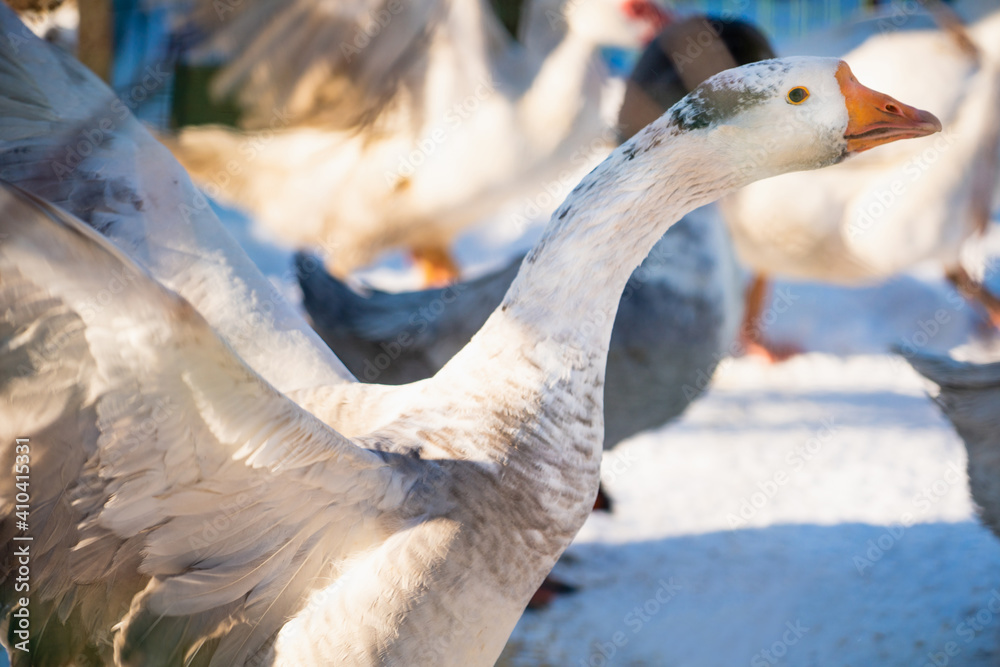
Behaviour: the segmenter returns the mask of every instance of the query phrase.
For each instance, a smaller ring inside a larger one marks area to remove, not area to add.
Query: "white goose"
[[[599,110],[607,76],[597,59],[601,41],[635,47],[663,13],[633,14],[615,0],[581,0],[569,3],[554,17],[567,23],[566,34],[550,53],[523,49],[502,36],[486,0],[423,0],[413,3],[365,2],[332,12],[330,3],[302,0],[295,3],[241,3],[220,22],[210,1],[200,23],[220,32],[214,41],[239,46],[243,53],[223,75],[223,90],[240,90],[254,112],[247,133],[213,126],[185,128],[170,145],[176,156],[211,195],[249,211],[288,244],[324,247],[332,271],[341,277],[391,248],[409,248],[424,265],[428,279],[448,280],[457,274],[446,250],[457,233],[491,215],[512,198],[538,195],[540,183],[555,181],[564,170],[592,163],[613,146],[613,130]],[[366,26],[376,37],[355,54],[355,38],[365,21],[386,14],[386,27]],[[398,17],[389,11],[393,7],[406,9]],[[543,14],[538,19],[547,25],[553,17]]]
[[[155,281],[140,263],[163,275],[189,261],[186,251],[140,242],[145,234],[171,228],[179,213],[155,208],[130,217],[91,215],[91,221],[135,252],[132,259],[79,220],[12,186],[0,188],[0,368],[0,435],[5,461],[28,455],[33,505],[26,532],[15,525],[13,486],[3,485],[3,602],[15,664],[99,659],[114,664],[485,665],[494,662],[528,599],[588,515],[598,483],[604,363],[617,304],[630,272],[680,215],[758,177],[831,164],[862,148],[938,130],[934,118],[865,88],[836,59],[771,60],[715,76],[599,165],[561,206],[498,309],[475,338],[432,379],[399,388],[340,383],[284,394],[242,359],[223,330],[205,319],[213,302],[198,289],[187,290],[205,310]],[[3,86],[5,122],[46,111],[24,68],[47,84],[63,84],[64,105],[83,104],[100,114],[110,107],[89,102],[102,88],[94,78],[34,40],[23,62],[0,42],[0,74],[19,86]],[[188,189],[184,174],[151,148],[133,153],[127,135],[142,131],[130,121],[101,144],[138,171],[133,181],[93,173],[78,182],[105,187],[69,204],[83,207],[104,195],[142,210],[162,193],[141,180],[152,177]],[[31,592],[13,591],[15,537],[31,537]],[[18,649],[17,609],[25,601],[30,611],[29,654]],[[32,142],[6,139],[0,149],[17,166]],[[873,111],[889,109],[876,139],[861,140]],[[803,86],[813,92],[808,106],[787,104],[788,93]],[[34,173],[23,181],[37,191],[60,187]],[[41,122],[62,131],[55,108]],[[4,27],[14,29],[17,19],[0,6]],[[134,200],[129,185],[147,188],[148,199]],[[190,288],[184,269],[173,274],[173,282]],[[761,139],[773,139],[768,152],[759,153]],[[576,290],[559,289],[572,276]]]
[[[722,203],[738,254],[757,274],[746,309],[747,324],[758,318],[769,275],[847,284],[878,282],[928,259],[942,265],[948,278],[963,292],[986,305],[994,322],[1000,327],[1000,302],[964,271],[959,260],[962,243],[986,230],[1000,151],[1000,12],[993,13],[967,29],[892,32],[875,36],[844,57],[861,78],[898,97],[913,101],[939,116],[947,129],[939,136],[900,144],[822,172],[793,174],[750,185]],[[969,53],[969,39],[978,53]],[[746,341],[754,348],[759,341]]]

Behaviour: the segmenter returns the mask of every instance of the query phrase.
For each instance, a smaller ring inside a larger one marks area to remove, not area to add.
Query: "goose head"
[[[937,118],[859,84],[842,61],[832,58],[798,57],[762,61],[724,71],[706,80],[657,119],[619,147],[584,178],[556,210],[541,239],[529,253],[501,308],[513,316],[534,323],[547,319],[559,336],[580,337],[579,321],[593,321],[595,311],[606,326],[594,327],[590,343],[606,351],[617,306],[629,276],[671,225],[687,213],[762,178],[834,164],[855,153],[900,139],[929,135],[942,129]],[[553,291],[568,274],[580,281],[576,290]],[[588,284],[581,277],[581,264],[597,284]],[[551,307],[556,292],[562,308]]]
[[[794,57],[761,61],[720,73],[702,83],[666,113],[662,122],[681,132],[705,133],[709,149],[746,172],[747,180],[756,180],[788,171],[813,169],[837,163],[849,156],[896,140],[925,136],[942,130],[940,121],[929,112],[918,110],[860,84],[844,61],[833,58]]]

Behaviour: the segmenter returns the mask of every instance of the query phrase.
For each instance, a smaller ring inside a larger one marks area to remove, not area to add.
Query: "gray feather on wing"
[[[15,436],[31,434],[37,454],[35,469],[49,477],[54,509],[34,515],[31,526],[40,551],[37,605],[32,612],[40,620],[50,615],[52,631],[33,640],[55,641],[79,653],[88,639],[111,646],[107,631],[121,618],[116,650],[156,665],[203,650],[218,652],[218,665],[239,663],[259,651],[303,601],[308,590],[343,557],[385,538],[410,500],[408,491],[425,472],[414,459],[359,447],[280,394],[243,363],[187,302],[158,284],[100,235],[65,212],[5,183],[0,192],[0,309],[10,315],[0,327],[0,367],[16,370],[0,384],[0,418],[4,459],[12,458]],[[7,580],[14,561],[8,548],[0,575]],[[3,520],[2,534],[13,535],[12,521]],[[2,503],[13,502],[8,489]]]

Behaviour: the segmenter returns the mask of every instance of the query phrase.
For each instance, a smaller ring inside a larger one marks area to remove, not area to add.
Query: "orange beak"
[[[845,135],[848,153],[857,153],[901,139],[922,137],[941,131],[941,122],[932,114],[903,104],[888,96],[870,89],[859,83],[846,63],[841,63],[836,75],[848,109],[849,120]]]

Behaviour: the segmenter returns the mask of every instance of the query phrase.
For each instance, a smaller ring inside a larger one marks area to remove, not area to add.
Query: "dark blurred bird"
[[[917,371],[937,385],[940,389],[934,399],[951,422],[964,442],[968,455],[967,469],[971,494],[979,509],[979,517],[1000,538],[1000,362],[981,364],[962,362],[943,356],[907,352],[903,355]]]

